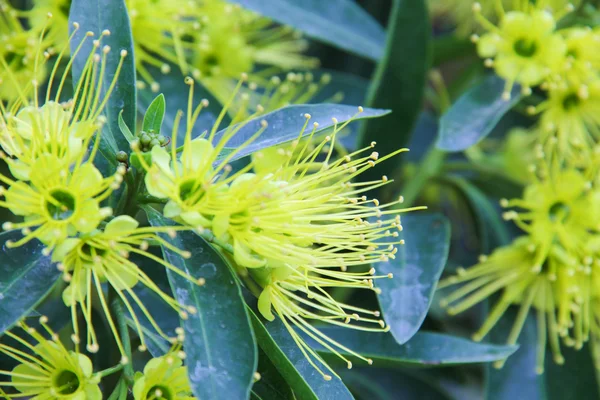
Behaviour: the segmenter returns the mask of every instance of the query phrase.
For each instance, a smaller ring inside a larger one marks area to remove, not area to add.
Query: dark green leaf
[[[100,151],[111,164],[116,165],[115,155],[118,150],[129,150],[128,140],[120,133],[118,122],[118,115],[123,109],[123,118],[128,127],[135,133],[136,119],[136,79],[132,37],[129,19],[125,5],[124,0],[72,0],[69,18],[69,23],[78,22],[81,27],[72,41],[74,48],[83,39],[87,31],[92,31],[97,38],[103,30],[108,29],[111,34],[102,38],[102,46],[108,45],[111,49],[106,58],[106,71],[103,77],[102,97],[110,86],[121,58],[120,53],[123,49],[128,52],[113,91],[109,98],[104,111],[107,121],[103,129]],[[88,39],[80,52],[74,61],[72,69],[75,83],[81,77],[85,63],[92,48],[92,41]]]
[[[436,66],[452,60],[469,56],[477,57],[475,50],[475,45],[467,38],[461,37],[453,33],[451,34],[446,34],[435,38],[433,42],[433,59],[432,64]]]
[[[342,373],[343,379],[354,392],[361,395],[361,399],[378,400],[384,400],[397,399],[401,393],[402,400],[419,400],[423,399],[432,400],[450,400],[453,398],[432,382],[425,376],[412,376],[402,371],[396,369],[390,370],[385,370],[380,368],[366,367],[354,372],[354,370]]]
[[[340,379],[334,375],[331,381],[325,381],[320,373],[311,366],[279,318],[269,323],[260,317],[256,307],[257,301],[252,296],[244,294],[249,306],[249,312],[256,336],[261,349],[266,353],[270,360],[290,386],[298,399],[307,400],[335,400],[354,399]]]
[[[257,370],[260,375],[260,379],[255,383],[252,389],[254,394],[264,400],[293,400],[294,398],[292,391],[288,384],[263,351],[259,348],[259,361]]]
[[[161,128],[165,113],[166,109],[165,98],[163,94],[159,94],[152,102],[148,107],[144,116],[142,128],[143,132],[153,132],[160,133]]]
[[[487,366],[486,400],[505,400],[526,399],[547,400],[546,389],[543,375],[536,374],[536,353],[537,337],[535,315],[530,313],[518,339],[520,347],[506,362],[503,368],[497,369],[491,366]],[[512,327],[516,314],[515,310],[510,309],[507,314],[490,333],[490,340],[497,342],[505,342]]]
[[[479,236],[482,243],[482,249],[485,254],[492,251],[495,247],[508,244],[511,238],[506,225],[500,216],[500,212],[482,192],[468,181],[459,177],[445,176],[444,180],[455,186],[465,198],[476,218]]]
[[[395,0],[390,14],[386,52],[376,70],[366,105],[370,107],[392,109],[393,113],[388,117],[365,123],[361,131],[359,147],[363,147],[376,140],[378,150],[382,156],[406,145],[421,110],[426,81],[430,60],[430,33],[431,29],[425,0]],[[363,179],[367,180],[378,179],[390,169],[383,164],[379,164],[365,173]]]
[[[546,355],[545,379],[546,377],[547,396],[549,400],[570,400],[593,399],[599,399],[600,395],[599,386],[596,375],[598,372],[595,367],[589,344],[578,350],[565,346],[562,350],[565,360],[565,364],[561,366],[554,363],[550,354]]]
[[[338,327],[324,327],[319,330],[331,338],[338,341],[354,351],[366,357],[374,360],[374,365],[385,366],[411,365],[418,366],[445,366],[452,365],[489,362],[504,359],[513,353],[519,347],[474,342],[461,338],[433,332],[419,332],[403,345],[399,345],[390,334],[366,332]],[[332,359],[334,356],[316,342],[309,340],[313,348]],[[355,364],[357,366],[364,362],[357,360]],[[352,359],[352,355],[346,354]]]
[[[383,54],[385,39],[385,31],[375,19],[367,13],[355,2],[351,0],[329,0],[325,1],[315,0],[233,0],[233,2],[238,3],[247,8],[281,23],[289,25],[303,32],[308,36],[364,57],[374,60],[380,59]]]
[[[447,151],[462,151],[477,143],[488,135],[500,120],[522,97],[520,87],[516,84],[512,89],[510,100],[505,100],[501,97],[504,91],[505,83],[502,79],[494,75],[489,75],[477,85],[463,94],[441,118],[439,135],[437,147]]]
[[[261,149],[281,144],[297,139],[303,127],[306,123],[306,113],[311,116],[309,124],[303,135],[310,135],[314,123],[318,124],[317,132],[321,132],[334,126],[333,118],[337,119],[338,124],[342,124],[347,121],[378,117],[388,114],[390,110],[364,108],[359,114],[357,107],[345,105],[331,104],[316,104],[314,105],[296,105],[288,106],[243,123],[244,125],[239,131],[228,143],[224,151],[234,148],[238,148],[261,128],[261,121],[265,121],[269,124],[262,134],[255,141],[239,150],[232,160],[236,160],[253,153]],[[225,131],[217,132],[217,137],[223,135]]]
[[[376,268],[379,274],[393,274],[393,279],[383,279],[378,281],[378,287],[383,291],[378,296],[384,318],[391,330],[392,335],[401,344],[406,343],[417,331],[423,322],[431,304],[436,286],[447,260],[450,240],[450,227],[446,218],[440,215],[406,215],[402,217],[403,230],[401,234],[406,244],[399,247],[395,258],[385,262],[378,263]]]
[[[45,246],[35,239],[24,245],[16,248],[8,248],[6,244],[7,240],[16,241],[23,238],[19,231],[8,231],[0,234],[0,243],[2,243],[2,251],[0,255],[0,333],[8,329],[31,312],[42,299],[51,291],[61,274],[51,262],[50,258],[41,254]]]
[[[186,360],[190,382],[195,395],[202,399],[240,399],[249,397],[257,362],[256,342],[240,290],[235,278],[223,258],[201,238],[192,232],[182,232],[174,239],[165,236],[174,246],[191,251],[191,258],[185,259],[166,248],[162,248],[165,259],[173,265],[196,279],[203,278],[207,281],[202,287],[169,270],[167,272],[176,299],[182,304],[195,307],[197,312],[184,321]],[[155,226],[168,226],[172,223],[155,210],[146,208],[150,223]]]

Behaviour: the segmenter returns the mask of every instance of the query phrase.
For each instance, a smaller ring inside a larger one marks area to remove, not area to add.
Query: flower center
[[[81,252],[85,255],[91,258],[97,256],[102,257],[106,252],[106,250],[98,248],[87,243],[84,243],[81,248]]]
[[[514,50],[519,56],[528,58],[534,56],[537,51],[537,46],[536,42],[529,39],[522,38],[514,42],[513,47]]]
[[[187,202],[188,200],[195,203],[202,199],[204,197],[205,193],[201,183],[194,179],[190,179],[183,182],[179,185],[179,196],[182,202]]]
[[[60,189],[54,189],[50,194],[51,199],[46,200],[46,208],[51,218],[58,221],[63,221],[69,219],[74,213],[76,206],[76,199],[67,191]]]
[[[562,202],[556,202],[550,207],[549,211],[550,219],[553,221],[562,221],[569,215],[570,211],[570,210],[569,206]]]
[[[54,382],[54,386],[59,394],[64,395],[70,395],[74,393],[79,389],[80,385],[80,381],[77,375],[73,372],[69,370],[63,370],[55,377]]]
[[[570,93],[563,98],[562,105],[565,110],[570,110],[577,107],[580,103],[580,99],[578,95],[575,93]]]
[[[147,400],[153,399],[151,400],[172,400],[173,398],[170,391],[168,387],[161,385],[156,385],[151,388],[148,392],[146,396]]]

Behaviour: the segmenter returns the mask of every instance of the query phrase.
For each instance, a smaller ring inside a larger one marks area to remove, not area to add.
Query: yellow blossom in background
[[[536,309],[538,328],[538,341],[536,370],[540,375],[543,371],[547,337],[550,344],[555,362],[562,364],[564,359],[560,352],[559,331],[556,314],[558,309],[570,310],[572,300],[566,296],[557,296],[557,272],[566,266],[557,258],[544,256],[544,252],[540,253],[530,238],[522,237],[517,239],[510,245],[497,249],[489,256],[482,256],[478,264],[467,269],[459,268],[457,275],[441,280],[437,288],[442,289],[459,284],[464,284],[443,298],[442,305],[453,315],[460,313],[485,300],[495,293],[502,293],[477,332],[473,336],[473,340],[482,340],[496,324],[512,304],[519,304],[519,310],[507,339],[507,344],[516,344],[530,309]],[[495,366],[501,366],[504,362],[498,362]]]
[[[268,87],[271,76],[279,72],[295,69],[308,69],[318,66],[318,60],[301,54],[309,47],[306,41],[290,27],[277,25],[267,18],[222,0],[198,1],[199,6],[196,10],[196,17],[200,24],[199,28],[190,39],[192,52],[189,61],[191,74],[205,86],[221,103],[225,102],[243,72],[249,74],[249,82],[260,87]]]
[[[540,250],[540,260],[536,263],[541,269],[541,260],[545,258],[555,244],[559,244],[569,258],[573,259],[582,258],[586,255],[586,245],[597,233],[600,221],[600,191],[597,186],[594,168],[582,172],[574,168],[561,168],[554,160],[540,165],[538,173],[540,177],[527,186],[521,199],[501,200],[501,206],[516,208],[503,214],[504,218],[512,221],[530,236]]]
[[[52,331],[47,324],[47,317],[40,317],[41,332],[21,322],[18,328],[5,332],[5,336],[15,341],[18,345],[13,347],[4,343],[0,344],[0,353],[16,361],[18,365],[11,371],[0,371],[0,389],[14,388],[18,393],[12,394],[5,394],[5,399],[20,398],[25,398],[55,400],[99,400],[103,397],[99,385],[100,377],[93,373],[92,361],[86,356],[79,352],[77,346],[72,350],[67,349],[60,341],[57,334]],[[4,379],[9,377],[10,381]]]
[[[31,84],[31,79],[36,79],[40,82],[44,80],[46,72],[45,67],[41,64],[42,52],[41,45],[39,41],[39,33],[24,29],[19,21],[17,11],[5,2],[1,0],[0,5],[0,100],[11,102],[18,100],[22,95],[24,88]],[[40,26],[44,28],[48,25],[48,16],[44,14],[44,18]]]
[[[539,85],[564,64],[566,53],[566,45],[561,35],[556,32],[556,17],[551,12],[530,5],[523,10],[503,12],[497,26],[485,18],[481,13],[481,6],[478,2],[473,7],[475,17],[487,32],[479,36],[474,35],[473,39],[477,44],[477,49],[479,56],[486,59],[486,65],[493,66],[497,74],[507,81],[503,97],[508,98],[513,85],[517,83],[521,84],[524,93],[530,93],[530,87]]]
[[[455,25],[454,33],[461,37],[467,37],[475,32],[480,33],[482,29],[477,20],[473,18],[473,2],[460,0],[428,0],[431,13],[434,17],[444,22],[447,20]],[[497,22],[497,16],[499,10],[509,11],[514,10],[518,10],[518,2],[511,0],[483,0],[479,2],[481,9],[481,13],[484,17],[492,22]],[[580,1],[558,0],[547,0],[543,2],[544,8],[555,12],[563,10],[571,4],[576,6]]]
[[[535,106],[531,106],[528,111],[532,114],[540,113],[539,126],[540,141],[547,144],[549,140],[556,141],[555,150],[560,157],[573,163],[584,166],[587,160],[591,157],[600,138],[600,115],[598,111],[600,104],[600,79],[597,78],[589,83],[576,86],[561,84],[552,85],[548,91],[548,99]]]

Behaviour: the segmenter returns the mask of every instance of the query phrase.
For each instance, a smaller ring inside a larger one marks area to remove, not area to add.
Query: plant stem
[[[115,318],[120,337],[127,357],[129,358],[128,363],[124,365],[124,376],[128,383],[133,383],[134,369],[133,371],[132,360],[131,343],[127,324],[125,319],[122,301],[114,289],[115,288],[109,287],[109,298],[111,298],[110,307],[112,316]]]
[[[446,156],[446,153],[436,147],[435,143],[433,143],[425,156],[421,161],[419,167],[415,176],[408,181],[402,192],[405,201],[400,205],[403,207],[409,207],[413,205],[422,191],[427,182],[439,172],[442,166]]]
[[[102,371],[100,371],[95,375],[99,375],[102,379],[103,378],[112,374],[118,372],[122,370],[124,366],[122,364],[118,364],[118,365],[106,369]]]

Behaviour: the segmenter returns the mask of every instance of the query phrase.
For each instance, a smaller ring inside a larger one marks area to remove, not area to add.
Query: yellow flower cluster
[[[556,363],[564,363],[559,343],[579,349],[588,341],[600,342],[599,307],[600,294],[599,277],[600,255],[597,243],[600,239],[600,188],[598,139],[600,131],[600,61],[596,50],[600,44],[600,29],[581,26],[557,27],[557,21],[574,9],[571,4],[559,7],[547,1],[534,2],[515,2],[513,10],[505,10],[498,1],[493,12],[499,22],[495,25],[486,15],[487,8],[478,3],[473,6],[475,18],[486,32],[472,37],[480,56],[486,58],[485,63],[507,81],[504,96],[508,97],[513,84],[519,83],[524,94],[529,95],[532,87],[538,87],[547,99],[526,108],[530,115],[539,115],[539,121],[531,128],[512,128],[504,141],[501,161],[505,173],[526,186],[520,199],[501,200],[501,206],[510,209],[503,214],[504,219],[513,222],[525,233],[511,244],[497,249],[489,256],[482,256],[478,264],[442,281],[441,288],[463,284],[443,299],[442,303],[451,314],[458,314],[496,293],[501,295],[474,338],[480,340],[491,330],[512,304],[519,304],[520,308],[508,338],[510,344],[516,343],[530,308],[537,312],[538,333],[537,372],[543,373],[545,348],[548,340]]]
[[[195,109],[189,101],[185,137],[179,158],[177,145],[173,139],[170,151],[158,146],[151,150],[151,163],[133,146],[146,172],[145,183],[150,196],[165,200],[164,215],[203,234],[210,230],[220,245],[231,252],[236,263],[252,281],[259,295],[259,311],[269,321],[279,316],[310,363],[327,379],[332,379],[317,363],[329,368],[296,330],[315,340],[351,364],[338,350],[342,349],[364,360],[369,361],[326,336],[307,322],[313,320],[366,331],[384,331],[388,329],[377,311],[362,309],[336,301],[326,289],[335,287],[375,290],[374,279],[392,278],[388,275],[378,276],[374,268],[363,270],[361,266],[394,258],[399,244],[404,243],[398,237],[401,213],[422,208],[398,208],[403,199],[381,205],[377,199],[368,199],[365,193],[390,181],[386,177],[372,182],[354,183],[355,178],[378,163],[403,151],[403,148],[381,159],[372,149],[375,144],[334,160],[333,151],[337,133],[346,125],[334,123],[333,131],[320,144],[310,147],[310,140],[318,129],[318,123],[309,128],[310,115],[305,115],[306,121],[297,139],[287,147],[281,147],[284,157],[278,167],[253,170],[253,162],[234,172],[229,163],[234,156],[262,134],[268,124],[263,120],[259,129],[244,142],[228,153],[223,151],[229,142],[247,123],[232,125],[217,137],[220,119],[201,137],[191,140],[191,133],[196,118],[207,103],[202,101]],[[188,77],[191,100],[194,81]],[[253,159],[260,159],[262,155],[259,151]],[[309,140],[299,141],[306,134]],[[180,115],[173,134],[177,131]],[[233,101],[235,91],[228,103]]]
[[[527,3],[506,12],[503,7],[496,7],[499,21],[497,26],[484,16],[482,4],[473,4],[475,18],[486,31],[481,35],[473,35],[472,40],[477,43],[477,50],[480,56],[485,59],[485,65],[493,68],[497,74],[506,80],[504,98],[509,99],[511,89],[515,83],[520,84],[523,94],[531,94],[531,87],[538,87],[547,93],[547,99],[528,108],[528,112],[533,115],[540,114],[539,126],[534,131],[544,145],[550,140],[559,142],[555,148],[564,159],[581,162],[590,157],[600,137],[600,120],[596,111],[600,101],[600,59],[596,50],[600,42],[600,29],[583,26],[557,27],[557,21],[574,9],[570,3],[562,7],[552,6],[544,2]]]
[[[148,84],[154,92],[159,91],[155,69],[168,74],[175,65],[185,74],[189,74],[199,81],[221,102],[225,102],[242,72],[249,74],[254,87],[268,88],[273,75],[294,69],[310,69],[318,65],[318,60],[302,55],[308,44],[291,27],[275,25],[271,20],[223,0],[195,0],[176,2],[169,0],[126,0],[134,42],[135,62],[141,88]],[[28,18],[32,28],[27,34],[37,35],[45,26],[46,15],[50,13],[56,16],[56,21],[45,36],[44,45],[50,48],[61,48],[68,43],[68,14],[71,0],[34,0],[34,7],[29,11],[14,13]]]
[[[113,192],[121,186],[126,169],[122,166],[105,178],[95,164],[105,118],[102,112],[115,86],[127,52],[122,49],[119,63],[114,71],[106,71],[106,59],[111,49],[102,45],[102,39],[111,33],[105,30],[97,40],[92,32],[88,32],[74,50],[73,57],[86,57],[86,62],[71,99],[61,102],[65,85],[72,63],[68,63],[62,75],[58,76],[57,67],[68,48],[68,43],[57,55],[45,93],[38,89],[40,84],[33,73],[22,87],[15,81],[17,98],[8,104],[0,102],[0,158],[9,166],[10,174],[0,174],[0,206],[7,209],[19,218],[19,222],[6,222],[1,226],[5,230],[20,230],[23,238],[5,243],[7,247],[18,247],[32,240],[40,240],[44,245],[43,254],[52,256],[68,285],[63,294],[64,303],[71,308],[74,342],[79,342],[80,329],[78,325],[77,308],[81,309],[86,325],[86,342],[88,351],[97,352],[99,347],[92,319],[92,295],[96,292],[123,357],[123,364],[128,361],[117,329],[112,320],[102,284],[108,283],[123,301],[135,322],[143,348],[145,344],[144,335],[129,299],[134,301],[155,328],[165,337],[132,289],[139,282],[154,291],[184,317],[196,309],[181,305],[158,288],[128,257],[133,253],[158,261],[167,268],[192,279],[148,251],[149,243],[166,245],[186,258],[190,253],[173,248],[156,234],[162,232],[174,235],[178,228],[163,228],[159,229],[139,228],[137,221],[127,215],[113,216],[113,210],[106,205]],[[47,52],[33,63],[33,71],[43,69],[45,60],[51,56]],[[108,87],[103,87],[103,75],[110,72],[115,76]],[[3,62],[2,72],[11,78],[13,73],[10,64]],[[79,54],[86,43],[92,41],[89,55]],[[34,46],[36,53],[42,54],[43,40]],[[78,31],[79,25],[74,23],[74,30]]]

